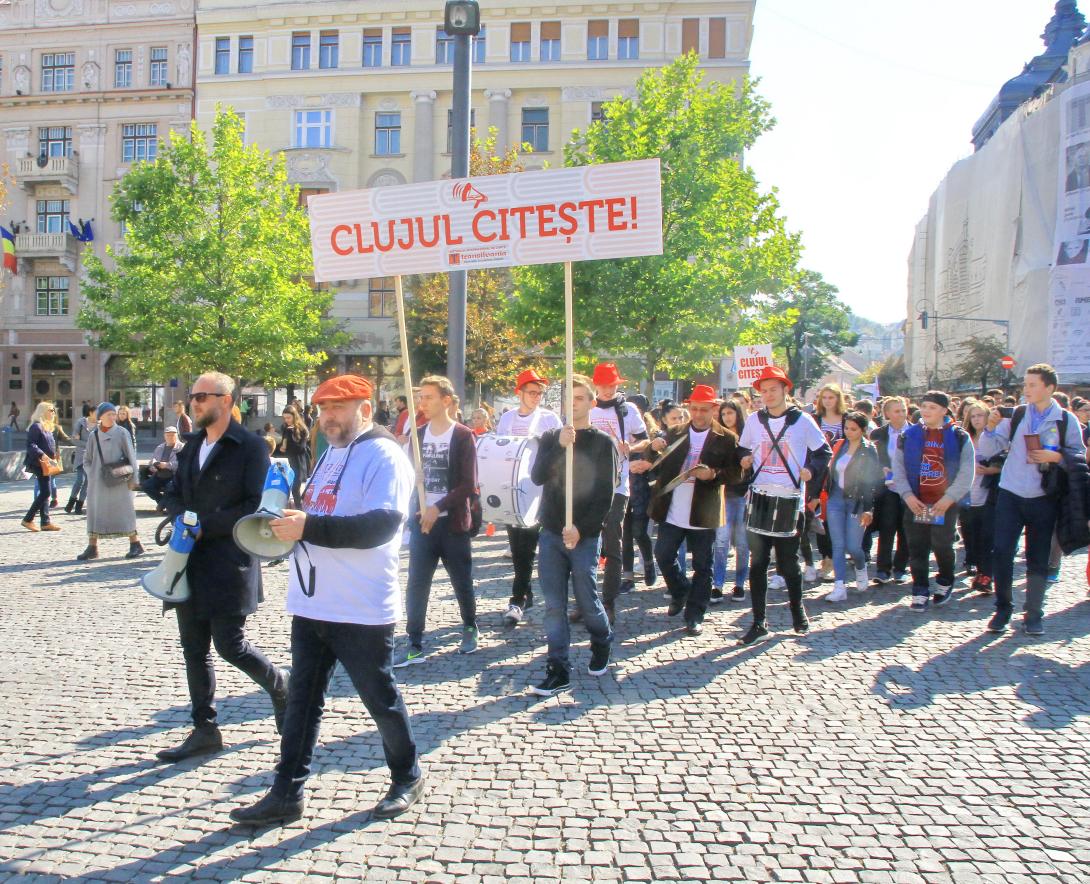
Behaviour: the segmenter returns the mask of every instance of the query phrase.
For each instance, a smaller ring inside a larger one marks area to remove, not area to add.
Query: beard
[[[196,418],[195,422],[197,426],[203,429],[217,422],[220,418],[222,413],[219,408],[210,408],[200,416]]]

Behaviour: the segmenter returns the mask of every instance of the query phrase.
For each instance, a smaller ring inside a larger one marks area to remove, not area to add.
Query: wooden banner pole
[[[568,261],[564,266],[565,302],[565,403],[567,423],[573,425],[573,377],[574,349],[572,262]],[[574,445],[565,449],[565,525],[569,528],[573,527],[573,481]]]
[[[423,480],[422,467],[422,458],[416,424],[416,408],[413,391],[402,283],[401,274],[394,276],[397,313],[404,382],[406,391],[408,416],[406,424],[406,429],[410,438],[420,513],[423,514],[427,507],[426,500],[426,492]]]

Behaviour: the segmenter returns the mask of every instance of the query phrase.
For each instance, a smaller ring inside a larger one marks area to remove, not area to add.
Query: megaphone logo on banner
[[[475,210],[483,203],[488,201],[488,196],[478,190],[470,182],[462,182],[454,186],[452,190],[454,197],[463,202],[472,202]]]
[[[276,459],[270,466],[266,478],[260,505],[256,512],[239,520],[234,526],[233,533],[235,542],[242,550],[259,559],[268,561],[285,557],[294,546],[294,541],[282,541],[276,538],[269,526],[271,521],[281,518],[288,502],[295,471],[285,462]]]
[[[176,518],[166,554],[159,566],[141,578],[141,586],[151,595],[165,602],[185,602],[190,594],[185,574],[188,558],[195,544],[200,528],[196,513],[188,511]]]

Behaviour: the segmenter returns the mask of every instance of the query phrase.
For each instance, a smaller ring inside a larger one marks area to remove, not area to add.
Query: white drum
[[[747,529],[755,533],[771,537],[790,537],[796,535],[798,528],[798,520],[803,508],[802,490],[780,486],[767,485],[758,487],[751,487],[749,491],[745,516]]]
[[[538,450],[538,439],[534,437],[483,435],[477,441],[477,459],[483,521],[495,524],[522,527],[533,527],[537,525],[542,488],[531,481],[530,472]]]

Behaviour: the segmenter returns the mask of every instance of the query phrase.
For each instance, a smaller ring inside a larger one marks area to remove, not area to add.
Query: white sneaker
[[[504,616],[505,625],[515,626],[524,618],[524,610],[519,606],[511,603]]]
[[[833,565],[831,559],[823,559],[818,570],[821,581],[828,581],[833,575]]]
[[[804,570],[803,574],[805,582],[816,582],[818,578],[817,572],[813,565],[807,565]]]
[[[786,588],[786,580],[780,575],[776,574],[771,577],[769,581],[769,587],[773,589],[782,590]]]
[[[832,603],[844,601],[848,600],[848,594],[845,585],[843,581],[835,581],[833,591],[825,597],[825,601]]]
[[[855,569],[856,583],[856,590],[862,592],[868,590],[870,581],[867,567],[865,565],[864,567]]]

